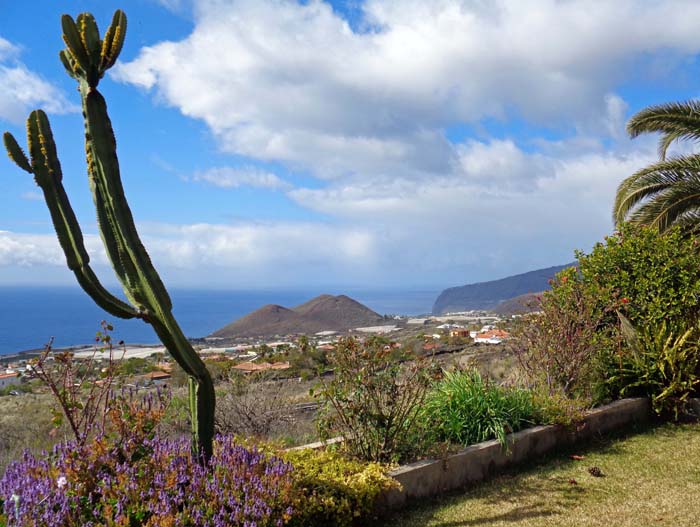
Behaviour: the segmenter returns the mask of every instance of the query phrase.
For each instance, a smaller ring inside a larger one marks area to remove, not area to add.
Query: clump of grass
[[[450,441],[464,446],[496,438],[505,447],[507,434],[534,423],[535,407],[530,393],[525,390],[500,386],[483,378],[476,369],[448,371],[444,378],[434,385],[426,397],[422,413],[424,424],[437,441]]]

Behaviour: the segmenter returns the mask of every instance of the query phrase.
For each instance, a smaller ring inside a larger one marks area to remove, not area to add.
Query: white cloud
[[[327,274],[341,271],[355,273],[374,268],[374,255],[379,251],[372,233],[363,229],[313,223],[277,222],[273,223],[245,223],[230,225],[197,224],[191,225],[170,225],[154,224],[144,225],[141,230],[146,245],[155,261],[169,267],[199,270],[209,274],[213,268],[219,276],[234,277],[239,285],[241,278],[255,280],[259,286],[264,278],[275,283],[284,282],[291,276],[307,280],[321,269]]]
[[[66,266],[66,261],[55,234],[39,234],[19,233],[0,229],[0,267],[9,266],[28,268],[46,266]],[[104,265],[108,260],[100,239],[98,235],[88,234],[84,236],[84,244],[91,258],[93,264]]]
[[[79,111],[79,106],[69,102],[60,90],[37,74],[31,71],[21,62],[17,58],[20,53],[19,48],[0,36],[0,94],[0,119],[4,119],[14,123],[22,123],[26,118],[28,113],[36,107],[40,107],[51,113],[65,113]]]
[[[294,188],[286,194],[301,206],[333,219],[330,223],[284,221],[256,223],[172,225],[166,224],[142,224],[138,228],[153,260],[168,284],[246,287],[332,284],[426,286],[443,286],[494,278],[573,260],[573,248],[588,249],[612,229],[611,210],[615,189],[621,180],[656,157],[653,141],[639,143],[635,149],[622,153],[579,148],[578,141],[553,147],[554,154],[526,152],[508,141],[492,140],[485,142],[470,141],[458,146],[464,160],[452,173],[417,181],[409,177],[377,177],[369,181],[332,181],[324,188]],[[66,265],[54,237],[0,232],[0,266]],[[85,240],[106,281],[113,281],[99,238],[91,234]],[[482,164],[479,159],[494,160]]]
[[[243,167],[239,168],[225,167],[216,167],[203,171],[198,171],[191,177],[192,181],[208,183],[215,186],[223,188],[237,188],[242,186],[246,186],[276,190],[282,190],[290,188],[290,184],[286,182],[273,173],[253,167]]]
[[[652,142],[640,143],[637,149],[624,153],[585,150],[576,152],[571,145],[562,145],[561,150],[569,152],[563,157],[525,152],[508,142],[494,140],[487,143],[470,142],[460,148],[465,150],[464,172],[418,182],[403,178],[376,179],[371,182],[332,184],[322,189],[295,189],[288,194],[302,206],[338,218],[347,223],[368,228],[382,240],[380,257],[385,265],[393,265],[397,274],[434,279],[436,283],[463,283],[467,280],[492,279],[527,270],[572,261],[574,248],[586,250],[612,230],[611,210],[615,191],[620,181],[655,158],[656,154]],[[391,254],[401,254],[397,262],[389,263]]]
[[[154,0],[154,1],[168,10],[175,12],[177,12],[184,8],[185,0]]]
[[[700,17],[700,3],[688,0],[657,2],[629,0],[591,4],[582,0],[563,2],[545,0],[488,2],[371,0],[362,5],[368,31],[356,32],[325,3],[315,0],[309,2],[200,0],[195,4],[196,22],[192,35],[179,42],[166,42],[142,49],[138,57],[117,70],[118,78],[155,91],[184,114],[207,122],[227,151],[267,160],[279,160],[310,170],[322,178],[367,177],[388,173],[417,177],[447,171],[459,157],[444,136],[444,129],[454,123],[474,123],[485,117],[504,119],[516,115],[547,126],[573,125],[584,135],[603,124],[615,138],[620,128],[610,120],[624,117],[624,105],[610,93],[628,73],[634,61],[648,57],[693,54],[700,50],[695,21]]]
[[[231,225],[201,224],[188,225],[144,224],[139,227],[142,238],[154,263],[166,278],[175,277],[175,284],[247,287],[271,285],[296,285],[310,283],[340,283],[344,281],[362,283],[377,270],[377,258],[380,253],[375,234],[367,229],[311,223],[282,222],[265,224],[251,223]],[[0,268],[7,269],[25,268],[26,270],[65,267],[65,259],[54,235],[42,235],[0,231]],[[109,271],[107,258],[98,236],[89,235],[84,238],[93,262],[106,283],[115,283],[114,275]]]
[[[43,201],[44,198],[42,193],[41,192],[33,191],[29,191],[22,193],[20,197],[25,200],[30,201]]]
[[[574,247],[587,249],[612,228],[610,213],[615,189],[621,180],[656,157],[652,140],[627,141],[623,125],[629,109],[615,88],[644,74],[633,73],[634,66],[661,61],[667,74],[681,58],[700,52],[697,28],[700,4],[691,0],[598,2],[549,0],[474,2],[451,0],[369,0],[361,6],[364,17],[356,31],[326,3],[273,0],[199,0],[194,3],[195,27],[187,38],[143,48],[134,61],[117,67],[115,77],[154,92],[158,99],[207,125],[224,151],[266,161],[274,160],[322,180],[306,187],[295,187],[273,172],[250,166],[241,168],[217,167],[195,173],[189,179],[225,188],[248,186],[283,191],[297,204],[329,221],[141,226],[144,241],[164,276],[192,284],[222,283],[233,287],[322,283],[446,285],[501,276],[572,260]],[[50,250],[36,240],[10,235],[5,264],[53,262]],[[512,119],[537,129],[546,128],[550,137],[531,137],[526,145],[507,136]],[[507,131],[497,138],[468,131],[481,129],[486,117]],[[464,126],[468,139],[456,141],[446,132]]]
[[[19,49],[9,41],[1,37],[0,38],[0,61],[4,61],[15,56],[19,53]]]

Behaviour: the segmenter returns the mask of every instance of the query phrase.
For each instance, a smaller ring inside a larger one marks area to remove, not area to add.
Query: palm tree
[[[653,226],[662,231],[676,225],[688,233],[700,231],[700,155],[695,154],[666,158],[667,150],[672,143],[678,140],[700,141],[700,101],[688,101],[679,103],[671,103],[647,108],[634,115],[628,123],[627,130],[631,137],[635,137],[643,133],[658,132],[662,133],[659,145],[660,161],[642,169],[623,181],[618,188],[612,217],[617,225],[625,220],[635,224]]]

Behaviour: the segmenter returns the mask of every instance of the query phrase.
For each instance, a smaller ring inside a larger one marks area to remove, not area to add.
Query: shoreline
[[[167,349],[161,344],[156,342],[147,344],[134,344],[128,345],[124,348],[115,345],[113,348],[113,354],[116,360],[135,358],[144,358],[149,356],[154,353],[165,353]],[[52,348],[53,352],[64,352],[69,351],[74,353],[77,358],[85,359],[90,357],[94,354],[99,355],[108,353],[107,349],[101,352],[98,346],[90,344],[75,345],[56,347]],[[0,364],[5,363],[27,361],[38,357],[45,351],[45,347],[4,354],[0,354]]]

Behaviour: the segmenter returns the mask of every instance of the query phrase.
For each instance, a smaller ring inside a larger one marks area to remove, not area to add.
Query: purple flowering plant
[[[20,460],[11,463],[0,481],[0,526],[159,526],[232,526],[263,527],[284,525],[292,516],[293,489],[292,468],[289,463],[253,448],[240,447],[230,436],[217,436],[213,456],[206,464],[192,454],[190,441],[186,439],[166,439],[158,436],[155,428],[166,412],[170,399],[169,394],[155,391],[142,395],[130,389],[109,395],[104,411],[105,418],[96,420],[103,424],[90,435],[57,444],[50,453],[45,452],[35,455],[27,451]]]
[[[134,446],[125,449],[99,437],[81,448],[73,441],[57,444],[51,453],[35,456],[26,452],[21,460],[11,464],[0,482],[4,520],[8,526],[127,526],[132,525],[157,526],[282,526],[290,519],[291,465],[254,449],[247,449],[238,445],[229,437],[216,437],[214,454],[206,467],[193,458],[188,440],[144,439],[138,446],[142,454],[136,460],[123,457],[125,453],[136,453]]]

